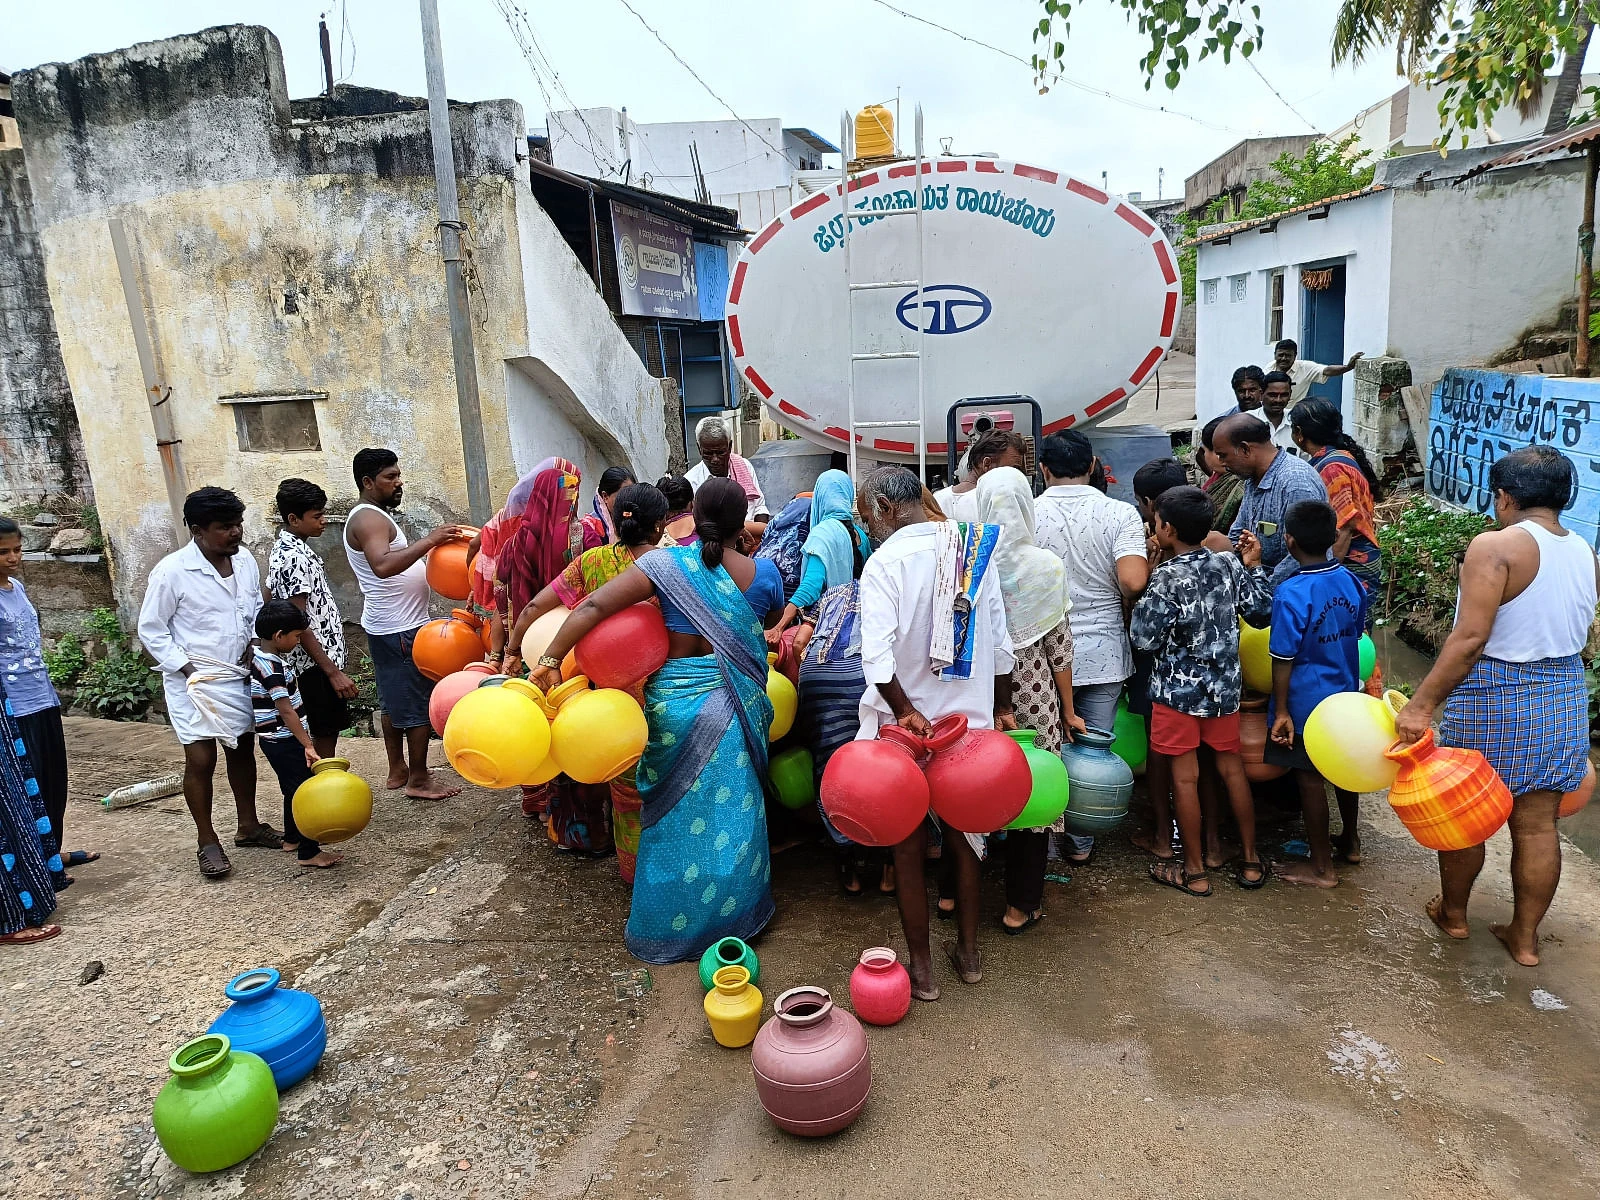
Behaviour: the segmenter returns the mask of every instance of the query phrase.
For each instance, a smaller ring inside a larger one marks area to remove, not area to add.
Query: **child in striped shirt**
[[[320,760],[305,724],[297,676],[285,658],[299,645],[302,632],[309,626],[307,616],[292,601],[282,599],[265,602],[257,616],[249,666],[255,732],[263,752],[276,775],[283,795],[284,815],[283,849],[296,851],[300,864],[323,869],[339,865],[341,856],[322,850],[317,842],[298,831],[292,812],[292,799],[300,784],[311,777],[311,766]]]

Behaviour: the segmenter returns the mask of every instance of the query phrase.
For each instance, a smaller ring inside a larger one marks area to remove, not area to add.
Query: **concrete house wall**
[[[1196,406],[1201,423],[1235,406],[1229,380],[1235,368],[1252,363],[1270,370],[1274,344],[1268,335],[1269,275],[1280,269],[1285,271],[1283,336],[1300,341],[1302,295],[1298,271],[1340,260],[1346,265],[1345,352],[1381,353],[1387,343],[1391,292],[1390,235],[1394,192],[1382,191],[1330,205],[1326,218],[1314,221],[1305,213],[1282,218],[1272,232],[1261,232],[1266,226],[1235,233],[1228,244],[1202,243],[1197,259]],[[1233,301],[1230,281],[1241,275],[1245,280],[1245,299]],[[1353,400],[1353,374],[1342,378],[1347,412]]]
[[[1556,323],[1563,307],[1576,299],[1577,235],[1584,191],[1581,156],[1492,171],[1463,182],[1421,190],[1399,189],[1394,192],[1393,279],[1389,309],[1388,352],[1410,360],[1414,382],[1428,390],[1448,367],[1482,365],[1511,346],[1527,328]]]
[[[292,120],[278,41],[263,28],[233,26],[20,72],[14,93],[35,191],[49,287],[125,614],[138,604],[147,570],[175,544],[144,387],[106,221],[117,215],[125,224],[161,374],[168,386],[190,488],[209,483],[230,487],[247,501],[246,538],[261,557],[273,533],[270,505],[279,479],[296,474],[322,483],[338,506],[353,499],[350,458],[361,446],[388,445],[399,453],[409,481],[407,507],[416,527],[466,515],[467,506],[426,112]],[[532,199],[524,163],[524,113],[513,101],[452,106],[452,138],[469,250],[468,275],[492,492],[502,498],[520,472],[556,448],[591,467],[603,460],[654,473],[666,462],[660,390],[618,332],[597,292]],[[314,404],[321,450],[246,452],[228,398],[326,392]],[[511,387],[512,364],[536,365],[544,386],[533,391]],[[333,529],[323,557],[342,561]]]

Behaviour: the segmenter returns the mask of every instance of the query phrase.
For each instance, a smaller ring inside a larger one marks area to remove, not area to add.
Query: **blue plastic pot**
[[[326,1025],[320,1001],[308,992],[280,987],[280,971],[269,967],[247,971],[231,979],[224,992],[232,1004],[210,1025],[208,1033],[227,1035],[234,1049],[258,1055],[267,1062],[279,1093],[308,1075],[322,1058],[326,1045]]]

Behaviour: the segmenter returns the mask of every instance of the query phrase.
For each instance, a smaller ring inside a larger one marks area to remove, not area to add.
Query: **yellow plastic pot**
[[[1273,689],[1272,662],[1269,651],[1270,627],[1258,629],[1240,620],[1239,656],[1245,686],[1252,691],[1270,695]]]
[[[614,779],[636,763],[642,755],[649,734],[646,719],[639,704],[627,693],[613,689],[590,690],[587,676],[578,675],[557,687],[543,700],[546,713],[551,715],[551,757],[562,772],[578,782],[596,784]]]
[[[459,700],[447,719],[443,742],[450,764],[468,781],[480,787],[499,789],[523,785],[548,756],[551,740],[550,724],[539,704],[540,691],[524,680],[512,679],[499,686],[481,687]]]
[[[1304,730],[1297,731],[1314,766],[1335,787],[1358,793],[1389,789],[1398,774],[1399,764],[1383,753],[1396,741],[1395,714],[1407,701],[1402,693],[1390,691],[1381,699],[1355,691],[1337,693],[1322,700],[1307,718]]]
[[[360,777],[349,772],[349,760],[339,757],[322,758],[312,766],[312,777],[304,781],[295,792],[291,803],[296,826],[308,837],[319,842],[335,843],[347,840],[363,830],[372,818],[373,797],[370,787]]]
[[[768,653],[769,673],[766,685],[766,692],[775,712],[769,730],[769,742],[776,742],[785,736],[793,727],[798,705],[798,695],[794,684],[784,675],[776,669],[777,654]]]

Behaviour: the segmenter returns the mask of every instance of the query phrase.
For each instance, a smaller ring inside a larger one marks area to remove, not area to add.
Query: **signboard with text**
[[[611,214],[622,309],[628,315],[700,320],[694,239],[691,229],[651,213],[612,203]]]
[[[1492,517],[1494,496],[1488,479],[1494,461],[1518,448],[1536,444],[1553,446],[1573,463],[1577,482],[1576,492],[1561,520],[1591,543],[1600,547],[1600,421],[1600,380],[1553,376],[1508,374],[1492,370],[1450,369],[1435,386],[1431,403],[1428,444],[1423,455],[1427,494],[1447,504]]]

